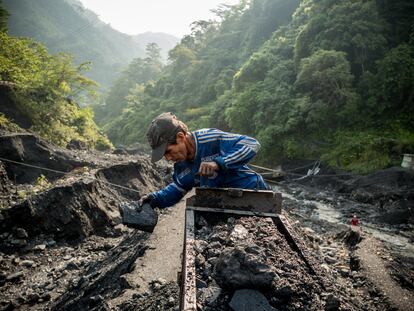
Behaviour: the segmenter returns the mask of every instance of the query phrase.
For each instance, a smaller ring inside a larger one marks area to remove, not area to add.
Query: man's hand
[[[199,171],[200,176],[211,176],[215,173],[214,172],[219,170],[219,167],[217,163],[213,161],[208,161],[210,162],[202,162],[200,166]]]
[[[151,199],[151,198],[150,194],[148,194],[141,196],[141,197],[138,201],[138,203],[140,207],[144,204],[146,203],[150,203]]]

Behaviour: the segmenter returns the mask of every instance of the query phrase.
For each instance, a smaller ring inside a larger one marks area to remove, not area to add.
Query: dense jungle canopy
[[[192,25],[192,32],[184,37],[169,53],[168,65],[162,64],[159,48],[155,43],[147,45],[146,56],[134,59],[112,85],[102,104],[94,104],[95,119],[114,144],[145,143],[146,128],[153,117],[164,111],[172,111],[192,128],[213,127],[258,137],[262,147],[257,160],[262,163],[271,164],[294,159],[321,159],[334,166],[358,172],[366,172],[400,163],[402,153],[414,153],[414,23],[414,2],[409,0],[243,0],[237,5],[222,5],[215,9],[218,21],[195,21]],[[19,102],[33,119],[34,128],[46,135],[62,125],[70,128],[71,136],[80,136],[96,143],[98,134],[85,133],[85,128],[96,130],[90,109],[78,109],[72,100],[93,90],[94,83],[82,77],[79,72],[84,66],[73,67],[67,55],[48,55],[41,45],[29,40],[10,37],[6,32],[6,13],[3,9],[0,14],[1,39],[0,58],[0,79],[16,83]],[[49,122],[40,122],[35,120],[45,120],[45,115],[53,116]],[[84,132],[78,128],[79,117],[83,123]]]

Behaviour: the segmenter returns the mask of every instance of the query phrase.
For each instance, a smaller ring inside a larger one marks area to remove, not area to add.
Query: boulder
[[[133,228],[152,233],[158,221],[158,215],[151,206],[147,203],[140,206],[136,200],[132,202],[122,202],[119,207],[122,218],[122,223],[132,228]]]
[[[264,253],[256,254],[249,253],[245,250],[252,247],[252,245],[245,245],[232,248],[227,248],[223,250],[216,263],[215,268],[215,272],[213,276],[216,281],[222,288],[231,289],[250,288],[267,289],[271,289],[272,282],[276,275],[274,268],[266,264],[266,257]]]

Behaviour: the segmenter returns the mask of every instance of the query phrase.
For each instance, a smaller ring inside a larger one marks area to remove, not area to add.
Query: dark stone
[[[214,248],[210,248],[209,250],[208,248],[207,254],[207,258],[211,258],[219,256],[221,254],[221,250],[219,249]]]
[[[132,287],[127,278],[125,275],[121,275],[123,276],[120,276],[119,281],[120,287],[123,289],[127,289],[132,288]]]
[[[247,253],[243,247],[237,247],[233,248],[228,248],[222,251],[221,255],[219,257],[215,266],[215,272],[213,276],[217,283],[223,288],[235,289],[244,288],[250,288],[267,289],[271,288],[272,282],[276,275],[272,267],[265,263],[265,255],[260,255],[262,256]]]
[[[200,297],[200,301],[205,303],[208,306],[210,306],[214,304],[220,295],[222,291],[221,288],[213,286],[211,286],[206,288],[200,289],[201,293]]]
[[[36,303],[39,299],[40,298],[39,294],[35,293],[31,293],[33,294],[29,294],[27,297],[27,301],[29,304]]]
[[[4,166],[2,162],[0,160],[0,192],[5,193],[3,192],[8,192],[11,186],[11,184]]]
[[[75,150],[87,150],[88,148],[87,143],[83,141],[74,139],[73,139],[67,144],[66,148],[68,149]]]
[[[196,280],[196,287],[199,288],[205,288],[207,287],[207,283],[204,281],[198,278]]]
[[[25,229],[21,228],[17,228],[15,232],[16,237],[20,239],[24,239],[28,238],[28,235]]]
[[[244,289],[240,290],[236,290],[229,304],[231,308],[235,311],[253,311],[251,310],[260,311],[271,311],[275,310],[269,303],[264,295],[260,292],[256,290],[248,289]]]
[[[354,246],[361,242],[362,241],[362,237],[360,232],[361,231],[350,228],[350,229],[341,232],[337,234],[337,238],[340,239],[350,246]]]
[[[137,229],[148,232],[153,232],[154,229],[158,221],[158,215],[150,205],[146,203],[141,206],[140,207],[137,201],[134,201],[129,203],[127,202],[121,203],[119,208],[122,218],[122,222],[129,227]]]
[[[136,143],[127,147],[126,147],[122,145],[117,146],[115,150],[114,149],[113,154],[122,155],[135,155],[149,153],[150,151],[149,146],[142,144]]]
[[[89,306],[94,306],[98,304],[98,303],[103,301],[104,300],[102,296],[100,295],[94,295],[96,296],[91,296],[89,299]]]
[[[42,299],[45,301],[49,301],[51,298],[51,297],[50,293],[46,293],[42,295],[41,298]]]
[[[128,152],[123,148],[116,148],[113,152],[113,154],[118,155],[128,155]]]
[[[281,288],[276,290],[275,293],[279,300],[280,299],[282,301],[286,301],[284,302],[291,300],[292,297],[294,293],[293,289],[289,286],[285,286]]]
[[[219,249],[223,246],[219,243],[221,242],[216,241],[214,242],[213,242],[208,246],[212,249]]]
[[[0,274],[0,287],[4,285],[6,282],[7,277],[2,271]]]
[[[67,263],[65,269],[70,270],[75,270],[79,269],[79,267],[76,262],[72,261],[71,261]]]
[[[340,300],[335,296],[331,294],[330,294],[326,297],[325,310],[326,311],[335,311],[339,310],[340,304]]]
[[[353,271],[358,271],[360,268],[360,258],[353,253],[351,253],[350,258],[350,269]]]
[[[15,282],[19,280],[23,277],[24,274],[23,271],[19,271],[19,272],[14,273],[7,276],[6,280],[10,282]]]

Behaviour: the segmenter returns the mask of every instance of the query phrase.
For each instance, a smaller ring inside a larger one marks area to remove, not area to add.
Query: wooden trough
[[[195,195],[187,199],[186,206],[185,233],[185,238],[181,279],[180,311],[197,311],[196,284],[196,266],[195,262],[196,254],[194,247],[195,239],[195,215],[198,213],[221,213],[229,215],[246,216],[270,217],[277,228],[284,236],[290,246],[298,255],[307,267],[310,272],[323,282],[318,276],[320,269],[310,256],[307,253],[287,219],[281,214],[282,200],[281,194],[272,191],[262,190],[257,191],[251,190],[212,188],[196,188]]]

